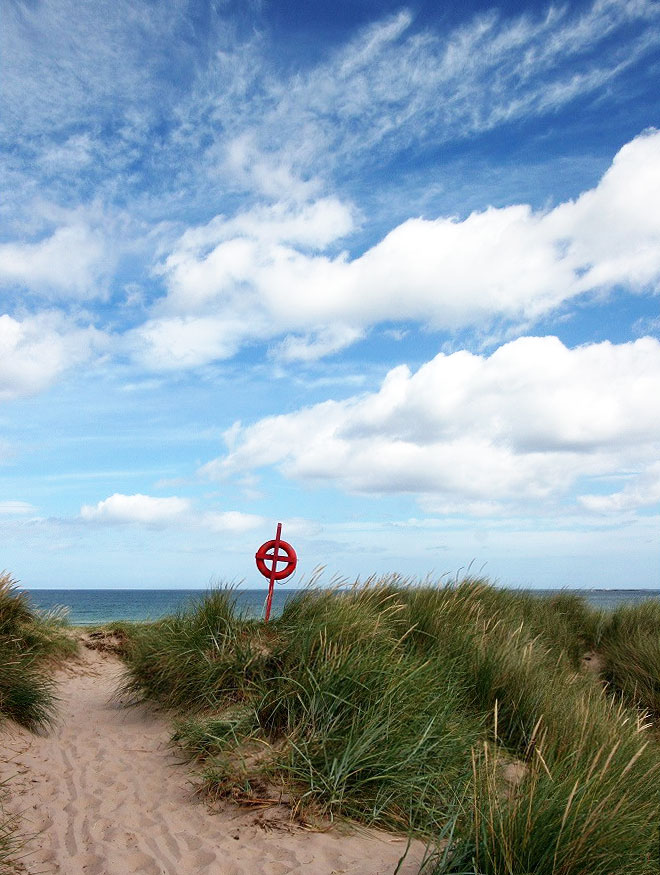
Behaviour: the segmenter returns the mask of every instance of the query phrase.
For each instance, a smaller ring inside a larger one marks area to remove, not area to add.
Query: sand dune
[[[112,654],[84,650],[80,659],[58,674],[60,703],[58,724],[47,735],[37,736],[16,728],[2,727],[0,778],[12,776],[9,809],[21,816],[23,832],[32,834],[19,868],[31,875],[130,875],[191,875],[198,872],[219,875],[280,875],[287,873],[390,875],[407,846],[404,840],[372,831],[351,834],[338,826],[324,833],[306,831],[268,808],[257,811],[227,805],[214,813],[194,792],[194,777],[168,745],[169,727],[167,720],[146,706],[126,708],[111,700],[122,666]],[[423,848],[415,846],[401,867],[401,875],[416,873]]]

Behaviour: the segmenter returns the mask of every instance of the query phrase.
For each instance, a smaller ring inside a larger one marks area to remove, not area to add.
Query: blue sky
[[[0,378],[0,562],[28,587],[203,587],[220,579],[260,586],[253,553],[281,521],[300,558],[298,582],[325,565],[325,580],[391,572],[416,576],[454,574],[467,565],[508,586],[660,587],[660,3],[647,0],[564,4],[242,2],[7,0],[1,29]]]

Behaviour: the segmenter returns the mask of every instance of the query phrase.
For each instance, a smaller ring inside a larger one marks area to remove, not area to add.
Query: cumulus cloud
[[[313,202],[306,203],[294,208],[290,202],[282,202],[269,206],[259,206],[229,219],[223,216],[216,217],[205,226],[188,230],[179,240],[179,252],[197,253],[206,248],[211,250],[220,243],[237,238],[249,238],[268,243],[289,243],[311,249],[321,249],[352,231],[354,227],[354,216],[352,208],[335,197],[326,197]],[[169,258],[164,270],[170,271],[177,266],[177,254]]]
[[[83,520],[116,523],[138,523],[150,525],[167,525],[181,520],[190,510],[190,502],[186,499],[175,497],[155,497],[141,494],[127,495],[116,493],[94,505],[83,505],[80,514]]]
[[[141,494],[128,495],[116,493],[94,505],[83,505],[80,512],[81,519],[88,522],[119,524],[137,524],[160,528],[172,526],[181,527],[200,527],[216,532],[228,532],[239,533],[251,530],[261,525],[264,521],[262,517],[237,511],[221,511],[200,512],[194,509],[192,502],[188,499],[179,497],[157,497]]]
[[[643,471],[651,484],[649,489],[627,488],[621,501],[632,507],[654,497],[657,486],[657,461],[660,445],[660,341],[648,337],[626,344],[594,343],[569,350],[556,337],[524,337],[504,345],[489,356],[468,353],[440,354],[413,373],[404,365],[390,371],[379,390],[340,401],[328,401],[290,414],[268,417],[246,427],[238,423],[226,434],[227,453],[200,469],[207,477],[220,478],[274,464],[288,477],[317,484],[330,483],[354,493],[414,493],[429,512],[495,514],[512,505],[545,506],[574,491],[584,478],[613,476],[629,470]],[[582,504],[595,509],[597,502],[587,498]]]
[[[6,400],[36,393],[44,389],[66,370],[88,360],[107,345],[107,337],[92,327],[80,328],[58,312],[47,312],[17,320],[6,314],[0,316],[0,400]]]
[[[235,316],[225,318],[219,317],[174,316],[150,319],[127,334],[126,341],[135,359],[147,368],[158,371],[172,371],[200,366],[214,360],[230,358],[238,351],[244,338],[246,323]]]
[[[141,257],[163,243],[169,250],[159,267],[168,295],[154,304],[145,323],[130,331],[126,342],[138,362],[156,370],[190,368],[233,356],[246,342],[270,342],[283,361],[307,361],[344,349],[382,321],[408,320],[447,331],[500,319],[528,324],[580,293],[615,287],[646,288],[657,283],[657,240],[648,216],[657,215],[656,146],[636,141],[621,152],[609,176],[590,195],[553,212],[535,212],[523,204],[466,217],[410,218],[357,258],[342,250],[345,240],[360,229],[361,217],[351,203],[322,195],[331,190],[333,173],[364,178],[364,162],[383,166],[406,150],[433,147],[528,116],[554,111],[579,96],[597,92],[657,44],[659,12],[652,0],[600,0],[580,10],[552,7],[539,14],[511,17],[483,13],[450,30],[422,25],[408,9],[374,22],[295,74],[279,67],[265,37],[256,37],[252,26],[239,38],[240,24],[215,7],[202,23],[177,0],[168,0],[154,14],[124,1],[73,11],[71,0],[46,0],[38,9],[10,2],[2,38],[7,41],[3,123],[18,149],[11,173],[15,227],[27,222],[35,200],[85,203],[92,188],[107,206],[130,203],[130,232],[73,218],[43,236],[0,244],[0,283],[41,295],[86,299],[105,294],[116,248],[130,254],[135,237],[142,237]],[[208,215],[246,189],[271,203],[188,230],[170,247],[173,225],[157,224],[163,216]],[[626,202],[623,192],[628,182],[634,197]],[[43,81],[57,85],[45,95]]]
[[[22,287],[44,297],[72,297],[82,299],[97,297],[103,290],[102,278],[108,270],[108,259],[103,239],[100,233],[84,225],[79,224],[60,227],[50,235],[36,243],[18,242],[0,244],[0,285]]]
[[[623,147],[596,187],[550,210],[535,211],[526,205],[487,209],[464,218],[409,219],[360,256],[351,259],[345,250],[333,255],[322,252],[356,226],[352,210],[333,198],[312,205],[250,211],[231,220],[218,219],[185,233],[161,267],[169,291],[148,322],[133,332],[132,343],[142,362],[156,368],[193,365],[232,355],[249,340],[285,337],[278,350],[285,360],[309,359],[337,351],[363,336],[370,327],[386,321],[413,321],[440,331],[487,326],[497,320],[514,325],[530,324],[578,296],[621,288],[634,292],[657,292],[660,281],[660,131],[648,131]]]

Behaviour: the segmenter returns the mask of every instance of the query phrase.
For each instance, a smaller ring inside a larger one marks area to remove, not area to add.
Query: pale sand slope
[[[195,795],[190,770],[169,746],[169,724],[147,706],[125,707],[111,701],[122,668],[114,655],[83,650],[80,659],[58,674],[60,703],[58,723],[48,734],[39,737],[20,729],[4,727],[0,741],[0,779],[12,775],[9,809],[21,814],[23,832],[40,833],[29,842],[20,869],[33,875],[128,875],[135,872],[150,875],[283,875],[289,873],[391,875],[406,847],[404,840],[376,832],[347,834],[336,827],[325,833],[311,832],[282,822],[271,809],[252,811],[230,805],[215,814]],[[401,875],[416,873],[423,849],[416,845],[400,869]]]

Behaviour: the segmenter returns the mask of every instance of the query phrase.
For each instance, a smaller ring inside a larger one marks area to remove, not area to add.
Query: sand
[[[3,725],[0,741],[0,779],[10,778],[10,799],[5,807],[20,817],[22,834],[31,834],[18,870],[29,875],[128,875],[133,872],[148,875],[284,875],[288,873],[391,875],[406,847],[405,839],[373,831],[348,832],[344,826],[334,826],[327,832],[312,832],[291,821],[282,807],[253,810],[227,803],[214,811],[196,791],[195,771],[169,746],[170,728],[166,718],[147,705],[127,707],[112,699],[122,667],[115,655],[81,648],[81,656],[58,673],[59,716],[56,726],[45,735],[35,735],[14,726]],[[399,870],[402,875],[417,873],[424,848],[416,843]]]

